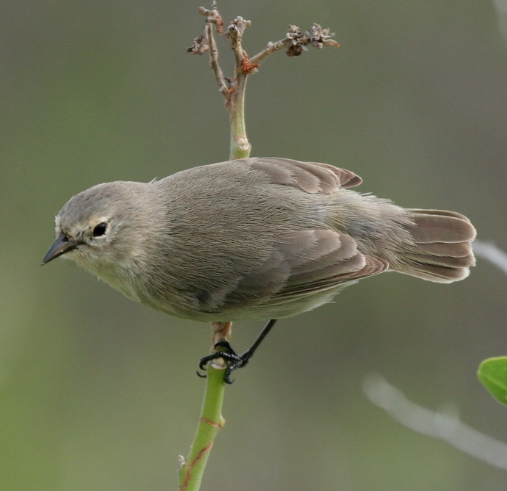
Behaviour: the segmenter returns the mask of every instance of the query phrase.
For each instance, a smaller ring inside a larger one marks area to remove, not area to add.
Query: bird
[[[272,157],[253,157],[199,166],[148,183],[121,181],[99,184],[71,197],[55,218],[55,241],[43,259],[45,264],[60,256],[70,259],[134,301],[174,316],[200,321],[227,322],[242,320],[269,320],[259,339],[263,339],[277,320],[309,311],[330,301],[344,286],[390,270],[437,283],[450,283],[466,278],[475,262],[471,244],[477,234],[469,219],[457,212],[399,207],[389,200],[351,190],[363,180],[353,172],[327,164]],[[246,364],[259,344],[239,356],[227,342],[223,342],[224,351],[202,358],[201,367],[220,355],[229,361],[227,382],[232,371]]]

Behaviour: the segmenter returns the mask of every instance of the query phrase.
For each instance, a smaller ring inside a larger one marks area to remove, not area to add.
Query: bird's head
[[[148,252],[144,246],[145,238],[150,234],[150,225],[154,217],[147,213],[149,195],[146,191],[148,184],[118,181],[111,183],[100,184],[78,194],[69,200],[57,215],[55,221],[55,231],[56,239],[41,263],[45,264],[60,256],[74,260],[80,266],[107,280],[111,274],[118,274],[123,269],[134,269],[136,263],[144,260]]]

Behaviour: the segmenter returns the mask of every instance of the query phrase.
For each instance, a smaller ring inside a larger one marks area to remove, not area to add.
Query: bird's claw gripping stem
[[[220,341],[214,345],[214,349],[223,348],[210,355],[206,356],[201,359],[199,365],[200,369],[204,371],[208,363],[216,359],[221,358],[227,362],[224,378],[225,383],[230,384],[233,382],[230,378],[232,372],[247,365],[249,361],[262,341],[272,328],[276,322],[276,319],[270,319],[256,340],[249,349],[240,355],[238,355],[230,345],[228,341],[224,340]],[[198,377],[206,378],[205,374],[197,372]]]
[[[208,363],[216,359],[220,358],[224,359],[227,363],[224,379],[225,383],[230,384],[234,381],[230,379],[230,376],[234,370],[245,367],[249,361],[251,354],[250,350],[248,350],[239,356],[233,349],[228,341],[223,340],[215,344],[214,349],[221,348],[223,349],[204,357],[200,361],[199,368],[204,371]],[[207,375],[197,372],[199,376],[205,378]]]

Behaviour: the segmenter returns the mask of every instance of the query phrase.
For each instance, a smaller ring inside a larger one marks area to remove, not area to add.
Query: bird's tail
[[[434,282],[448,283],[464,279],[468,276],[470,267],[475,265],[475,259],[471,244],[476,235],[475,229],[466,217],[454,212],[434,210],[408,209],[406,210],[414,225],[403,225],[413,238],[413,244],[405,247],[401,253],[400,262],[392,266],[393,270]]]

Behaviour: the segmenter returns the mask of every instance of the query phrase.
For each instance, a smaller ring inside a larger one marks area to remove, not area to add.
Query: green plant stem
[[[231,133],[230,140],[230,160],[245,158],[249,158],[251,147],[246,134],[244,107],[246,83],[247,78],[245,74],[239,74],[236,79],[236,86],[229,103]]]
[[[183,461],[179,471],[179,491],[198,491],[200,486],[205,467],[215,438],[222,426],[226,423],[221,414],[225,386],[224,377],[224,373],[225,367],[217,368],[212,362],[207,369],[207,373],[206,388],[200,418],[194,439],[187,458]]]

